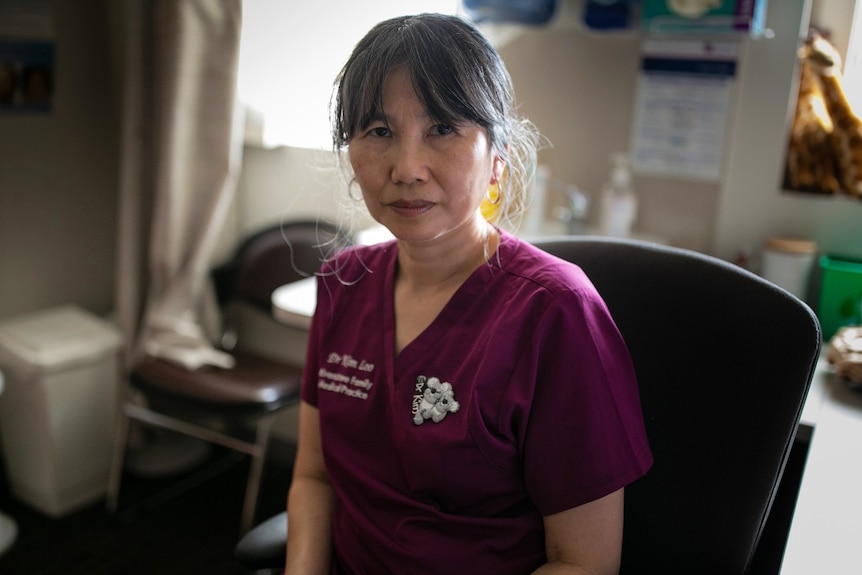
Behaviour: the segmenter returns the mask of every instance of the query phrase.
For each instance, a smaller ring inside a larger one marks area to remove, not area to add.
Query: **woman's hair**
[[[381,114],[383,85],[390,71],[396,67],[406,64],[416,93],[436,121],[454,125],[468,121],[485,129],[493,149],[507,164],[495,202],[483,204],[483,214],[491,221],[516,227],[524,210],[535,167],[538,135],[532,123],[517,116],[511,79],[499,54],[482,34],[472,25],[458,17],[438,14],[420,14],[389,19],[374,26],[357,45],[336,79],[331,108],[333,146],[338,151],[344,149],[355,135]]]

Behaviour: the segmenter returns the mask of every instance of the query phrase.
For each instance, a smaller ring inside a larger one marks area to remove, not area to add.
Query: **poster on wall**
[[[55,80],[55,47],[52,14],[50,0],[0,0],[0,114],[48,113],[52,108]]]
[[[703,40],[646,40],[642,48],[642,58],[636,98],[632,139],[632,168],[641,174],[691,178],[710,181],[719,180],[721,173],[725,134],[728,119],[731,94],[736,70],[737,45],[734,41],[718,42]]]

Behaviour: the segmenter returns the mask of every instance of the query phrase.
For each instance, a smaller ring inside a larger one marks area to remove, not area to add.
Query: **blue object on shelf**
[[[468,17],[476,23],[488,22],[539,25],[547,24],[553,18],[556,8],[557,0],[463,0],[463,5]]]
[[[583,19],[588,28],[599,30],[617,30],[626,29],[631,27],[631,4],[630,0],[587,0]]]

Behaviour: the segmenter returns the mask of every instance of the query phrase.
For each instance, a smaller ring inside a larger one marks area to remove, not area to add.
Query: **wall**
[[[244,151],[243,168],[238,185],[237,203],[238,233],[244,234],[261,227],[287,219],[321,218],[339,222],[353,229],[365,227],[372,223],[358,195],[354,194],[352,200],[344,175],[331,152],[320,150],[286,147],[268,149],[247,146]]]
[[[106,0],[81,0],[53,3],[56,41],[54,110],[48,115],[0,115],[0,319],[71,301],[100,315],[111,310],[113,303],[118,167],[118,126]]]

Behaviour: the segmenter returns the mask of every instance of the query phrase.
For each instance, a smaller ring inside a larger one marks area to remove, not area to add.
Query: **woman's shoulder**
[[[501,244],[500,263],[501,267],[506,273],[519,281],[529,282],[545,289],[555,296],[563,292],[571,292],[594,291],[594,287],[582,269],[574,263],[564,260],[545,251],[527,241],[512,235],[506,234]]]

